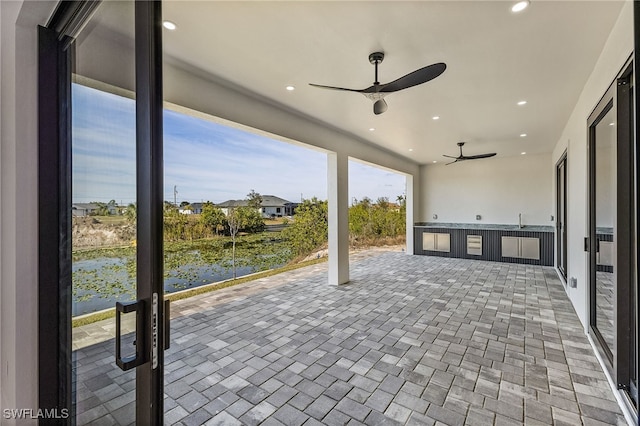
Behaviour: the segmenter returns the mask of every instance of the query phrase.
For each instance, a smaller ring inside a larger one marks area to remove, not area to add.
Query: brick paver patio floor
[[[172,308],[171,345],[165,360],[165,423],[191,425],[393,425],[397,424],[420,425],[573,425],[626,424],[600,366],[553,268],[501,263],[407,255],[390,252],[351,262],[351,283],[337,287],[327,285],[326,264],[317,265],[175,303]],[[132,424],[134,405],[133,372],[122,373],[113,362],[114,343],[112,339],[76,350],[78,424]]]

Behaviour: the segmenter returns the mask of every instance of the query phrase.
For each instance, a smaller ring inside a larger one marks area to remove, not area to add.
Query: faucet
[[[519,228],[521,229],[523,228],[522,221],[522,213],[519,213]]]

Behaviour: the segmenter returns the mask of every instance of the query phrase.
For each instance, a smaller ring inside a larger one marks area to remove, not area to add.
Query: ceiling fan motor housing
[[[369,60],[371,64],[375,64],[380,63],[383,61],[384,57],[384,53],[380,52],[374,52],[369,55]]]

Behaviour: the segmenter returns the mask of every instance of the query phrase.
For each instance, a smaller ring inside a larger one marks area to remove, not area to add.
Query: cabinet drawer
[[[482,255],[482,236],[472,235],[467,235],[467,254],[472,255]]]

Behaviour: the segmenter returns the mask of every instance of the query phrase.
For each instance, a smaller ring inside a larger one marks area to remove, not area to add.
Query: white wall
[[[426,222],[498,224],[518,224],[518,215],[522,212],[522,224],[527,225],[553,225],[550,216],[554,214],[551,187],[552,176],[547,173],[550,154],[539,154],[502,158],[498,156],[486,159],[459,162],[451,165],[439,164],[422,166],[422,202],[419,221]],[[481,221],[476,220],[476,215],[481,215]],[[438,216],[437,220],[432,219],[434,214]]]
[[[567,153],[568,191],[568,276],[577,278],[577,288],[567,288],[567,292],[579,317],[586,329],[588,325],[588,292],[587,285],[588,269],[587,256],[583,249],[583,240],[588,231],[587,226],[587,123],[588,117],[617,75],[633,51],[633,2],[626,2],[592,73],[587,82],[554,150],[548,167],[550,175],[555,176],[555,165],[566,149]]]

